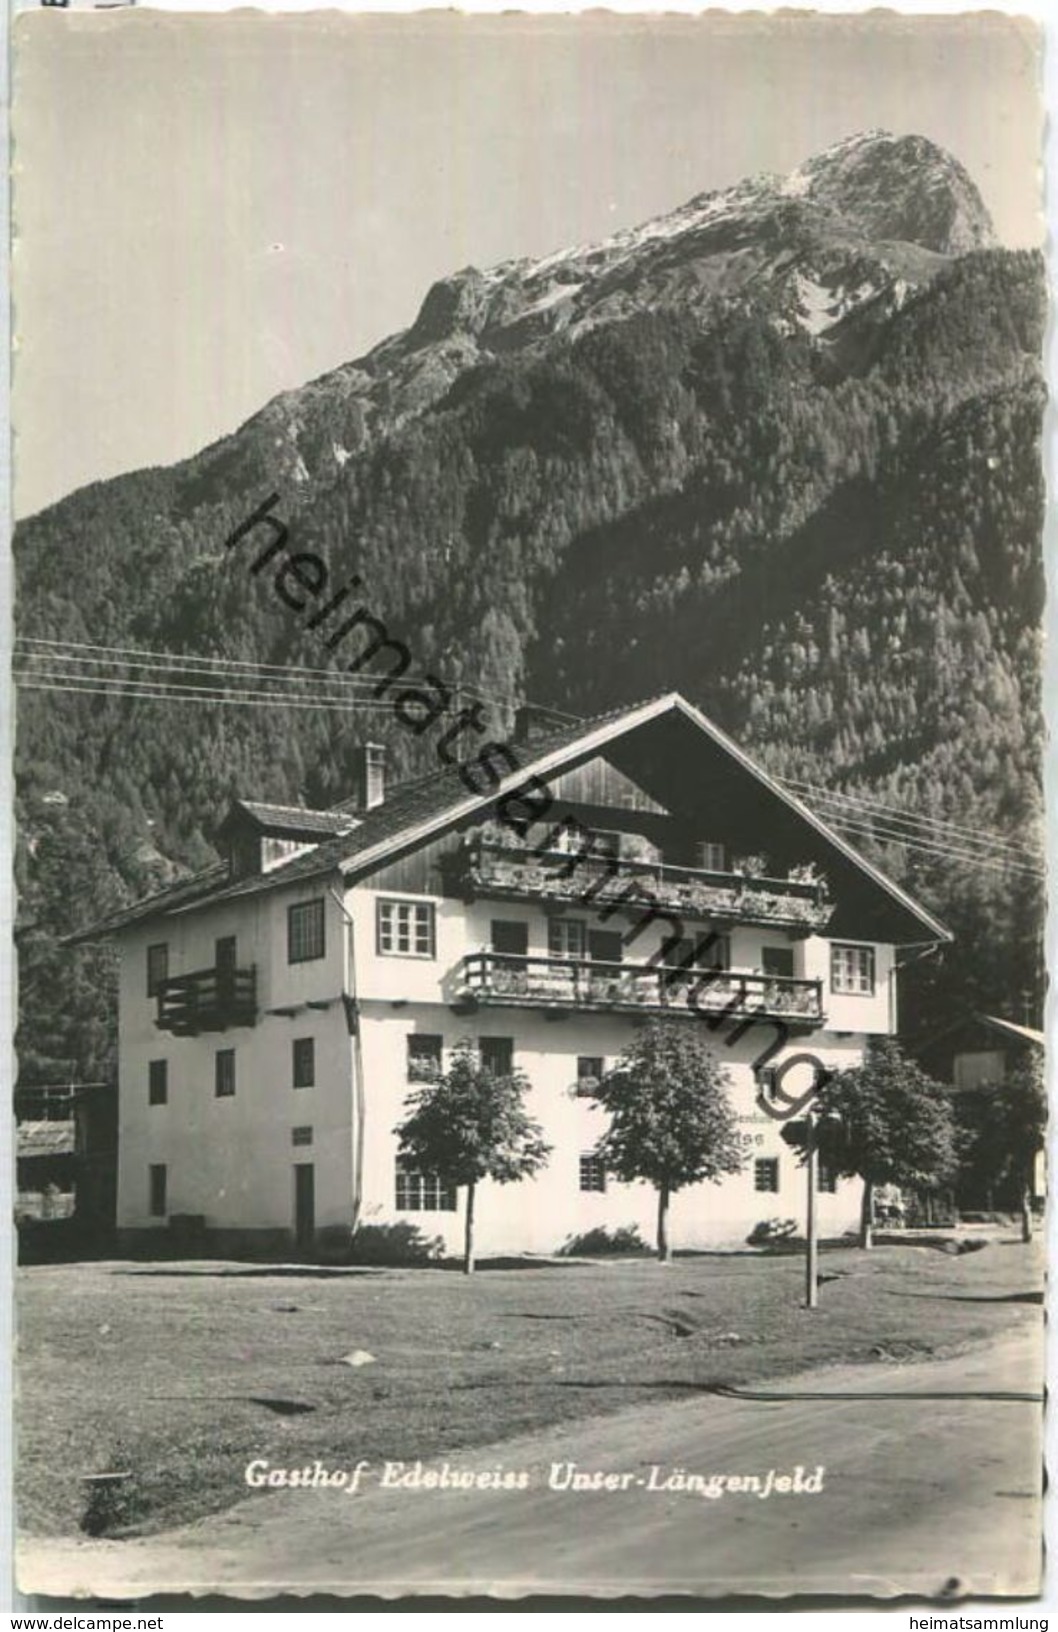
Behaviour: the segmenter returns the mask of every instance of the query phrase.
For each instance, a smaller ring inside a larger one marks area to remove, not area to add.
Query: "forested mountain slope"
[[[1030,843],[1039,817],[1039,669],[1043,276],[1038,256],[995,248],[987,215],[966,172],[928,141],[870,133],[838,145],[786,178],[755,178],[593,247],[456,275],[431,289],[414,324],[358,361],[272,403],[232,435],[172,469],[139,472],[81,490],[18,528],[19,637],[81,645],[23,647],[22,674],[80,689],[19,692],[22,1069],[26,1081],[107,1070],[110,996],[105,952],[60,953],[54,941],[103,906],[212,859],[212,833],[231,793],[324,805],[348,791],[350,747],[366,737],[387,741],[395,775],[428,768],[430,750],[378,710],[285,708],[84,692],[85,675],[138,676],[88,645],[175,652],[260,664],[320,666],[327,654],[224,547],[224,538],[271,493],[300,543],[364,582],[364,598],[413,649],[417,665],[493,697],[500,729],[523,697],[580,715],[667,688],[681,689],[779,774]],[[957,948],[919,966],[911,1019],[969,1002],[1018,1019],[1039,995],[1035,883],[1027,873],[887,844],[856,837],[960,933]],[[321,680],[304,675],[299,701],[319,697]]]

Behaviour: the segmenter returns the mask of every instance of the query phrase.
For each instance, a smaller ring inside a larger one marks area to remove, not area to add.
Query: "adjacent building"
[[[773,781],[695,708],[673,693],[548,735],[516,738],[517,770],[492,774],[484,794],[457,764],[388,791],[382,749],[362,749],[357,790],[345,804],[325,812],[236,801],[223,826],[226,862],[117,914],[84,936],[114,935],[120,950],[118,1228],[128,1243],[167,1230],[227,1251],[310,1252],[326,1228],[409,1221],[458,1248],[463,1197],[437,1176],[401,1166],[395,1129],[410,1093],[468,1036],[498,1073],[516,1064],[531,1080],[530,1109],[554,1149],[547,1169],[519,1185],[482,1187],[481,1250],[549,1253],[592,1228],[634,1225],[651,1238],[655,1196],[646,1186],[616,1183],[596,1156],[605,1116],[591,1093],[646,1016],[663,1014],[704,1029],[727,1068],[747,1158],[742,1174],[681,1192],[673,1201],[672,1236],[680,1246],[739,1245],[760,1220],[803,1216],[805,1173],[780,1135],[780,1114],[798,1074],[859,1063],[871,1037],[895,1032],[900,948],[949,939],[947,929]],[[821,1174],[823,1232],[856,1227],[860,1186]]]

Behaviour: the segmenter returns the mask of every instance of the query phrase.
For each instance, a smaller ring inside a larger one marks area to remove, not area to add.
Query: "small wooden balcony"
[[[484,839],[472,839],[457,858],[451,885],[464,898],[502,898],[585,905],[597,911],[617,903],[630,913],[649,903],[689,921],[727,921],[747,924],[785,926],[819,933],[833,915],[834,906],[823,881],[765,877],[733,872],[715,872],[623,857],[515,848]]]
[[[175,1035],[192,1036],[205,1032],[217,1032],[240,1026],[253,1026],[257,1020],[256,967],[242,969],[214,967],[168,978],[158,987],[156,1026]]]
[[[637,1012],[682,1012],[724,1016],[734,1021],[751,1016],[782,1021],[810,1030],[820,1026],[824,1019],[821,981],[720,970],[689,970],[673,966],[608,963],[481,952],[464,957],[457,973],[457,1004],[472,1009],[479,1005],[538,1008],[559,1014],[585,1010]]]

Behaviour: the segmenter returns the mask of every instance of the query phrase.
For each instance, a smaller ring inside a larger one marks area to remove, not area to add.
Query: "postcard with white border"
[[[1040,26],[1009,14],[188,15],[54,2],[16,20],[13,123],[17,850],[18,1579],[24,1593],[122,1601],[174,1594],[650,1598],[942,1602],[1036,1597],[1041,1587],[1044,1054],[1042,715],[1044,317]]]

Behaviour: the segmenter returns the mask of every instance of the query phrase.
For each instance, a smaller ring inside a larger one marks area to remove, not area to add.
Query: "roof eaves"
[[[674,693],[675,703],[716,741],[734,756],[747,771],[810,824],[830,843],[934,934],[937,941],[952,942],[955,935],[943,922],[930,913],[850,844],[796,796],[784,789],[761,767],[754,763],[738,745],[694,706]]]

